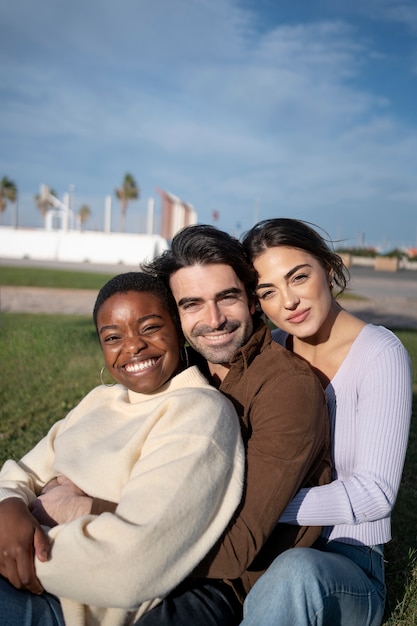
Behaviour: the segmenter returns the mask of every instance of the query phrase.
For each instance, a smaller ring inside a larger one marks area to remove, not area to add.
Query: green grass
[[[99,372],[103,362],[99,345],[91,318],[85,316],[14,314],[0,312],[0,340],[2,348],[0,363],[0,467],[7,458],[19,458],[39,440],[56,420],[61,418],[92,388],[100,383]],[[409,351],[413,365],[413,416],[408,449],[401,488],[393,514],[393,540],[386,546],[388,596],[384,626],[414,626],[417,622],[417,381],[417,332],[393,329]],[[84,279],[98,282],[89,282],[85,288],[99,289],[108,278],[103,274],[93,275],[55,270],[35,270],[37,285],[43,286],[48,278],[50,286],[80,287]],[[16,284],[18,273],[8,274],[10,283],[3,280],[9,268],[1,267],[1,284]],[[27,269],[21,269],[22,274],[30,276]],[[62,274],[68,282],[63,285]]]
[[[393,329],[409,351],[413,368],[413,408],[409,442],[401,486],[392,517],[392,529],[393,539],[386,547],[385,555],[388,562],[386,572],[388,594],[384,626],[411,626],[417,624],[417,473],[417,331],[402,331]]]
[[[69,270],[51,269],[40,269],[33,267],[24,267],[0,266],[0,285],[42,287],[63,288],[84,289],[99,290],[114,274],[83,272]],[[121,268],[120,272],[125,271]]]
[[[88,317],[59,315],[38,315],[2,313],[0,317],[0,341],[2,345],[2,357],[0,363],[0,465],[9,457],[18,458],[46,433],[53,422],[62,417],[91,389],[100,383],[99,372],[103,362],[92,319]]]
[[[41,269],[34,267],[24,267],[4,266],[0,265],[0,285],[62,288],[85,289],[99,290],[105,282],[114,276],[114,274],[95,273],[56,269]],[[354,300],[363,299],[361,296],[348,292],[344,292],[340,299]],[[125,271],[120,268],[120,272]]]

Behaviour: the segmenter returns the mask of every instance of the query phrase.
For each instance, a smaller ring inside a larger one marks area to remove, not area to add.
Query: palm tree
[[[125,224],[126,214],[128,203],[131,200],[139,199],[140,195],[140,188],[138,187],[134,178],[131,174],[127,173],[124,178],[121,187],[116,188],[115,192],[116,196],[120,201],[120,232],[125,232]]]
[[[7,206],[7,202],[16,202],[18,194],[16,184],[12,181],[6,176],[3,176],[0,182],[0,224],[1,222],[1,217]]]
[[[89,206],[87,204],[83,204],[79,209],[78,214],[79,221],[81,230],[83,230],[83,226],[85,223],[89,218],[91,214],[91,210]]]
[[[49,209],[54,207],[53,203],[49,200],[48,194],[55,195],[53,196],[58,197],[55,191],[49,187],[45,186],[47,194],[46,192],[45,196],[43,193],[39,193],[34,196],[35,201],[38,209],[40,210],[43,217],[45,219]]]

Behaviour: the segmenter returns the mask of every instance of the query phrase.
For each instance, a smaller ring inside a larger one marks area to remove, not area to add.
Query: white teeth
[[[230,334],[228,333],[224,333],[220,335],[213,335],[215,336],[209,335],[205,335],[205,338],[208,340],[213,341],[220,340],[228,336]]]
[[[138,362],[134,363],[130,363],[125,366],[125,370],[129,373],[134,373],[142,371],[151,367],[154,366],[157,361],[156,357],[155,359],[150,359],[146,361]]]

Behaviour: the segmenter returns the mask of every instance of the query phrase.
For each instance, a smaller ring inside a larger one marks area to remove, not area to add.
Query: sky
[[[194,206],[200,223],[210,223],[239,237],[258,220],[279,216],[301,218],[322,227],[339,246],[374,245],[382,249],[417,245],[417,3],[413,0],[120,0],[14,0],[0,0],[0,175],[14,180],[19,192],[17,215],[10,205],[2,217],[3,226],[17,221],[20,227],[42,227],[42,218],[33,198],[44,182],[62,199],[69,191],[74,209],[87,202],[93,212],[85,227],[103,229],[105,197],[111,195],[113,228],[117,230],[119,205],[114,193],[126,173],[132,173],[140,189],[140,199],[128,205],[126,230],[133,233],[143,229],[149,198],[154,198],[156,215],[160,210],[159,187]]]

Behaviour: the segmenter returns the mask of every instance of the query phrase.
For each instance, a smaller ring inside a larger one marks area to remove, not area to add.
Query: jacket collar
[[[235,352],[232,357],[230,363],[232,365],[241,361],[247,368],[257,355],[261,353],[272,341],[271,331],[267,325],[263,320],[260,319],[255,322],[254,330],[247,343]]]

